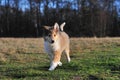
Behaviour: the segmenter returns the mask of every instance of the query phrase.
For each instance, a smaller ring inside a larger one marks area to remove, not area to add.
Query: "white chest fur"
[[[44,43],[44,48],[46,53],[53,53],[51,52],[56,51],[60,49],[59,41],[56,41],[56,42],[52,44],[46,41]]]

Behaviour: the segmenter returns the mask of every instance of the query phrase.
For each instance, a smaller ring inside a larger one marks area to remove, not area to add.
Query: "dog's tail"
[[[60,27],[60,31],[64,31],[63,28],[64,27],[66,23],[65,22],[61,24]]]

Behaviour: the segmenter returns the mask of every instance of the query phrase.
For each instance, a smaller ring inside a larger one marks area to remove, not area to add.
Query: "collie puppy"
[[[49,70],[51,71],[55,69],[58,65],[61,66],[62,66],[62,62],[60,61],[62,53],[63,52],[65,52],[67,59],[68,62],[70,62],[70,58],[69,53],[70,49],[69,48],[70,40],[69,42],[69,37],[63,30],[64,25],[65,27],[65,22],[59,26],[56,22],[53,27],[52,25],[51,27],[49,26],[44,26],[44,36],[43,34],[44,42],[44,46],[45,52],[49,55],[50,61],[50,66]]]

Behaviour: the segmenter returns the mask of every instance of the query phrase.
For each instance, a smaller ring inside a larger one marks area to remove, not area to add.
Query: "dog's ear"
[[[59,31],[59,27],[58,23],[55,23],[54,25],[54,29],[57,33]]]
[[[61,31],[63,31],[63,27],[64,27],[66,23],[65,22],[61,24],[60,27]]]
[[[50,30],[50,27],[48,26],[43,26],[44,29],[49,30]]]

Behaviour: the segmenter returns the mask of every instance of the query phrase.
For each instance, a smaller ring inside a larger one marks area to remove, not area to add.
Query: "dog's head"
[[[54,25],[55,26],[49,27],[51,26],[44,26],[44,33],[43,37],[44,35],[44,40],[47,41],[52,44],[53,43],[57,41],[58,39],[60,28],[59,30],[59,26],[56,22]]]

